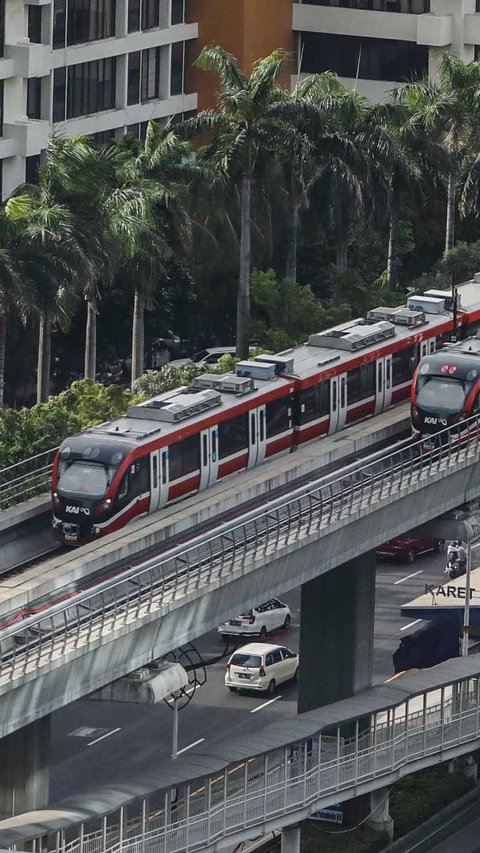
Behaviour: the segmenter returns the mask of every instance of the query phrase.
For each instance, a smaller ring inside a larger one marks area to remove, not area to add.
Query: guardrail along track
[[[307,544],[310,536],[327,531],[334,525],[347,524],[360,515],[376,509],[381,504],[423,487],[433,478],[442,478],[480,458],[479,417],[463,423],[460,438],[457,428],[442,431],[442,443],[434,450],[426,450],[421,442],[411,443],[387,455],[377,454],[365,463],[352,464],[341,476],[327,476],[296,490],[288,497],[279,498],[192,540],[189,545],[180,545],[140,565],[121,572],[116,579],[103,581],[90,590],[82,591],[34,615],[0,630],[0,684],[12,682],[18,677],[104,638],[117,628],[161,613],[162,608],[221,579],[231,578],[245,572],[252,562],[276,555],[284,548],[293,544]]]
[[[47,492],[50,488],[52,468],[53,463],[58,447],[52,449],[7,467],[0,470],[0,510],[6,509],[35,496]]]

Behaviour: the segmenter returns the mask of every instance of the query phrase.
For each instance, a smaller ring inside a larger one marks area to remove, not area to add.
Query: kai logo
[[[65,508],[65,512],[71,514],[75,514],[77,515],[81,513],[87,516],[91,515],[90,514],[90,509],[86,507],[80,507],[72,505],[67,505]]]
[[[447,421],[445,418],[441,418],[429,416],[428,416],[424,418],[425,424],[428,424],[435,425],[439,424],[442,426],[447,426]]]

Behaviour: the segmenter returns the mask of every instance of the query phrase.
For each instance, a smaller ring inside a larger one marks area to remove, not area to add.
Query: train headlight
[[[53,492],[52,494],[52,498],[53,504],[55,509],[59,509],[61,505],[61,502],[57,492]]]
[[[104,515],[110,509],[112,502],[113,501],[109,498],[99,503],[97,507],[97,513],[100,515]]]
[[[412,409],[412,414],[414,418],[418,418],[419,416],[419,410],[414,406]]]

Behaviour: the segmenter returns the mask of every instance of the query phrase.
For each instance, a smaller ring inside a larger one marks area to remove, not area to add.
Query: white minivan
[[[277,686],[290,680],[296,680],[298,672],[299,660],[298,654],[283,646],[265,643],[250,643],[235,651],[231,656],[226,667],[225,684],[231,692],[245,689],[265,692],[272,696]]]

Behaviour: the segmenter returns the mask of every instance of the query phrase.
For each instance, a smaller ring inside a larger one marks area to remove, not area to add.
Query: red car
[[[414,531],[410,533],[390,540],[377,548],[376,553],[378,559],[394,559],[403,560],[412,563],[417,556],[430,552],[439,553],[444,549],[445,544],[445,540],[441,539],[434,539],[423,534]]]

